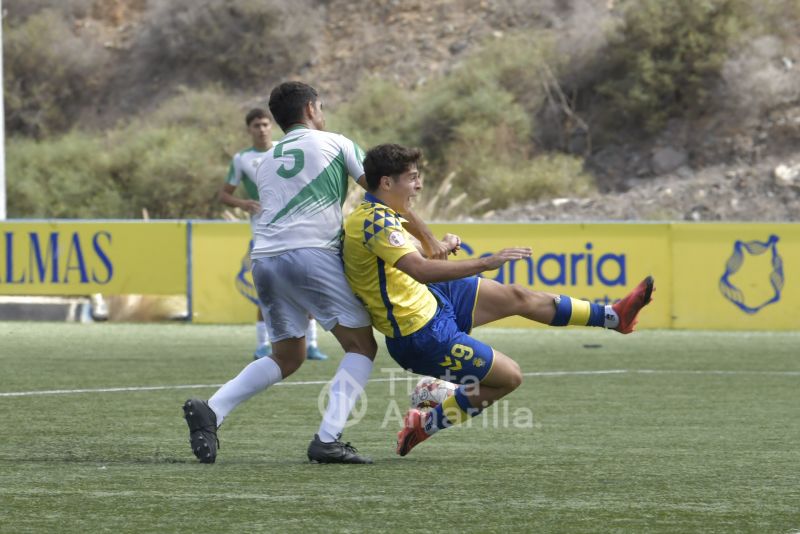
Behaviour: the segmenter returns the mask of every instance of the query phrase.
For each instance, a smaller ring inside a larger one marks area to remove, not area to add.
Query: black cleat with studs
[[[190,443],[193,453],[202,463],[214,463],[219,445],[217,434],[216,416],[212,409],[208,406],[207,402],[199,399],[188,399],[183,406],[184,416],[189,428],[190,436]]]
[[[337,440],[333,442],[327,443],[321,441],[318,435],[315,434],[314,438],[309,445],[307,454],[309,461],[321,463],[373,464],[371,459],[367,457],[359,455],[357,449],[349,443],[343,443]]]

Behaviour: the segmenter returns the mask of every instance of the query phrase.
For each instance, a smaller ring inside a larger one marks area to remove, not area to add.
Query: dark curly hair
[[[422,156],[421,149],[405,147],[397,144],[383,144],[374,147],[367,151],[364,163],[364,168],[368,191],[375,191],[378,187],[381,176],[388,176],[395,177],[405,172],[413,165],[417,165]]]

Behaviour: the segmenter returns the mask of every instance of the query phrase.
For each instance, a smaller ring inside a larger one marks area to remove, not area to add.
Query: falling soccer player
[[[523,379],[519,366],[513,359],[469,335],[473,327],[515,315],[553,326],[577,325],[603,327],[627,334],[634,330],[640,310],[650,302],[654,286],[653,278],[648,276],[626,297],[612,305],[601,305],[561,295],[530,290],[518,285],[505,285],[475,276],[482,272],[497,269],[506,262],[531,257],[531,248],[506,248],[492,255],[475,259],[455,260],[428,259],[420,253],[411,236],[403,227],[403,216],[410,208],[410,202],[422,189],[418,165],[421,155],[419,150],[392,144],[378,146],[368,151],[364,163],[367,192],[362,203],[345,219],[345,235],[342,249],[345,274],[353,290],[366,306],[374,327],[386,336],[386,346],[393,359],[404,368],[418,374],[438,377],[461,384],[452,396],[426,414],[413,407],[405,416],[403,429],[398,433],[397,453],[403,457],[415,446],[438,431],[463,422],[519,387]],[[451,251],[457,251],[462,243],[456,235],[446,234],[442,241]]]

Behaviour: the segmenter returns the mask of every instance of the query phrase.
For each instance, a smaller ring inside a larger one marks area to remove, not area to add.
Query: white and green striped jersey
[[[363,167],[364,152],[354,142],[339,134],[298,127],[293,129],[266,154],[257,171],[257,187],[262,209],[255,224],[252,258],[268,257],[299,248],[323,248],[338,251],[341,246],[342,222],[342,205],[347,197],[348,175],[357,180],[364,174]]]
[[[256,170],[268,151],[260,151],[253,147],[251,147],[237,153],[232,159],[226,180],[226,183],[235,187],[242,183],[249,199],[255,200],[259,199],[256,183]]]

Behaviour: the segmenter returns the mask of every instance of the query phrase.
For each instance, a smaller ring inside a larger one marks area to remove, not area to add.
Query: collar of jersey
[[[366,192],[364,198],[364,200],[371,203],[380,204],[388,208],[388,209],[392,209],[375,196],[368,192]]]
[[[289,134],[291,132],[302,129],[309,129],[309,127],[303,124],[297,124],[290,127],[290,128],[286,130],[285,134]]]
[[[368,192],[366,192],[364,196],[364,200],[371,203],[378,204],[384,206],[389,210],[390,210],[397,215],[402,218],[403,215],[395,211],[375,196]]]

